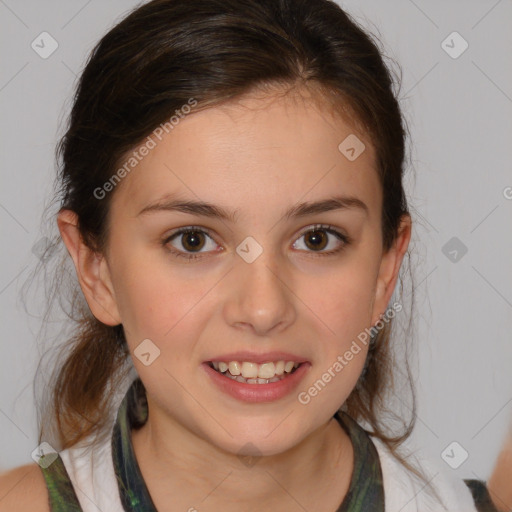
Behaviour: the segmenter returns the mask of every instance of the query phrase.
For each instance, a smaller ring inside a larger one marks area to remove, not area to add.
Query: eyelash
[[[301,238],[308,233],[321,230],[333,235],[342,242],[341,246],[335,250],[318,252],[312,251],[305,251],[310,252],[315,256],[328,256],[336,254],[345,249],[352,241],[352,239],[346,235],[341,233],[331,225],[319,224],[307,229],[301,233],[297,240]],[[173,256],[182,257],[188,260],[191,260],[203,257],[200,253],[185,253],[168,247],[169,242],[181,235],[189,233],[195,233],[199,232],[208,235],[213,241],[213,238],[207,230],[198,226],[187,226],[189,227],[181,228],[162,240],[162,244]]]

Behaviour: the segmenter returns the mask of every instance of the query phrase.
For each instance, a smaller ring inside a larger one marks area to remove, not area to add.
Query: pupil
[[[197,247],[201,248],[202,242],[201,237],[198,232],[189,232],[191,233],[186,233],[184,236],[184,243],[182,242],[184,247],[188,250],[193,250],[199,248]]]
[[[310,248],[317,249],[323,249],[326,244],[326,237],[324,232],[318,230],[310,233],[310,234],[306,239],[306,243]]]

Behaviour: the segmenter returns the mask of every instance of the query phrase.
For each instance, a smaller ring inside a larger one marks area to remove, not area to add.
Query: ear
[[[396,285],[402,261],[409,244],[411,236],[411,215],[405,214],[402,218],[397,237],[391,248],[383,255],[380,266],[375,291],[372,314],[372,325],[375,325],[388,306],[390,300]]]
[[[113,326],[121,323],[109,270],[105,257],[89,248],[83,241],[78,228],[78,218],[75,212],[68,210],[61,210],[58,215],[57,222],[61,236],[74,263],[80,286],[92,313],[99,321],[107,325]]]

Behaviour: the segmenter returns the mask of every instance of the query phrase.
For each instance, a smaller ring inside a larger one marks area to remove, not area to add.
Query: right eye
[[[210,250],[214,250],[218,247],[209,234],[203,229],[194,226],[190,226],[178,230],[161,242],[166,248],[170,244],[173,249],[169,249],[175,256],[190,259],[198,258],[201,252],[207,252]]]

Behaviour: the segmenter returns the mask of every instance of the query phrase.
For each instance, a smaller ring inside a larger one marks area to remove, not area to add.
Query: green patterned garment
[[[137,378],[133,382],[126,394],[119,408],[112,436],[112,449],[113,465],[118,485],[121,503],[126,512],[157,512],[143,478],[135,456],[131,439],[131,430],[140,428],[147,421],[148,408],[145,390],[141,380]],[[378,453],[368,434],[361,426],[345,413],[339,412],[334,416],[350,437],[354,450],[354,469],[348,492],[336,512],[384,512],[384,493],[382,472]],[[41,467],[48,488],[50,509],[53,512],[77,512],[82,510],[61,457],[59,456],[47,468]],[[478,481],[466,481],[473,494],[479,512],[494,512],[485,487]]]

